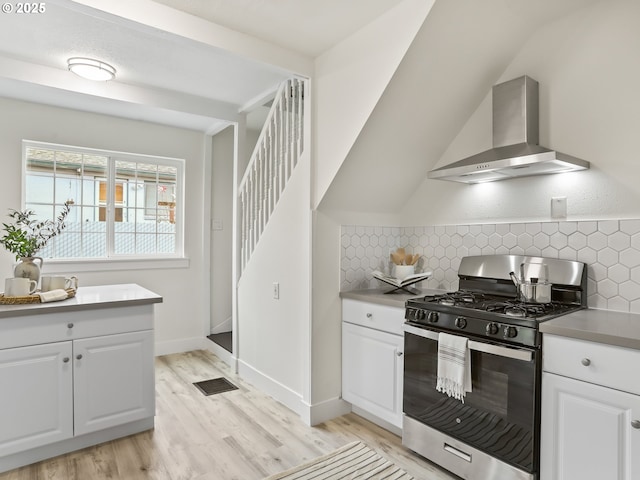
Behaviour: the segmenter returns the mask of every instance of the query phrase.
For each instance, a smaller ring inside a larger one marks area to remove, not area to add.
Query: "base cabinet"
[[[542,384],[541,467],[541,480],[639,480],[640,474],[640,395],[613,388],[617,383],[621,371],[632,375],[633,365],[637,365],[636,351],[573,340],[554,338],[547,342],[545,334],[545,349],[547,344],[552,351],[546,353]]]
[[[344,400],[398,428],[402,427],[403,338],[401,332],[404,312],[400,309],[389,308],[385,310],[373,307],[367,308],[363,318],[376,327],[376,320],[390,321],[396,317],[398,328],[394,333],[343,321],[342,326],[342,395]],[[344,319],[353,317],[347,315]],[[344,311],[351,311],[348,307]]]
[[[70,359],[72,355],[72,341],[0,350],[0,457],[65,439],[73,436],[73,401],[72,392],[73,384],[72,367]]]
[[[153,316],[152,306],[106,309],[97,312],[47,315],[0,320],[0,327],[4,327],[0,344],[0,472],[80,448],[152,428],[155,411]],[[39,344],[24,344],[39,336]]]
[[[154,415],[154,393],[153,336],[151,331],[145,331],[77,340],[74,344],[74,434],[79,435],[93,432]]]
[[[640,429],[633,428],[632,422],[640,417],[640,396],[548,373],[543,373],[543,425],[541,443],[541,480],[637,480],[640,476]]]

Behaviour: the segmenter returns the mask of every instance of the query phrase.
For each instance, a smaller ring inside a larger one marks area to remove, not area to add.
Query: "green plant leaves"
[[[32,257],[40,250],[45,247],[51,239],[61,233],[66,226],[65,221],[70,209],[70,204],[65,202],[62,210],[55,220],[49,220],[39,221],[32,218],[36,213],[31,210],[17,211],[19,210],[10,210],[9,217],[13,219],[14,223],[3,223],[3,229],[5,233],[0,239],[0,242],[7,250],[15,255],[17,260],[24,257]]]

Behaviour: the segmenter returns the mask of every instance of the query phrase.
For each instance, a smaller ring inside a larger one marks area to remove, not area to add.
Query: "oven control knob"
[[[431,311],[430,313],[429,311],[427,318],[428,322],[433,323],[437,323],[439,318],[439,316],[438,312],[435,312]]]
[[[457,317],[455,320],[455,326],[461,329],[463,329],[467,326],[467,322],[466,318],[462,317]]]
[[[504,334],[504,338],[512,338],[516,337],[518,332],[516,328],[517,327],[510,326],[506,326],[508,327],[505,327],[503,332]]]
[[[416,312],[416,319],[419,320],[424,320],[426,316],[426,312],[425,311],[421,309],[417,309]]]
[[[487,324],[486,329],[486,333],[489,335],[494,335],[498,334],[499,330],[499,325],[495,323],[491,322],[492,323]]]

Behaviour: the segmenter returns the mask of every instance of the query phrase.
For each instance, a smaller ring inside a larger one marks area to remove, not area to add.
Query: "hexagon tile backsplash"
[[[416,272],[431,270],[434,274],[421,285],[426,288],[454,290],[458,287],[457,272],[461,258],[469,255],[520,254],[581,261],[588,265],[588,307],[640,313],[640,220],[619,220],[546,222],[502,224],[460,225],[413,227],[341,226],[341,287],[342,291],[380,287],[382,283],[372,277],[374,269],[390,273],[389,253],[399,247],[405,247],[408,252],[422,254]]]

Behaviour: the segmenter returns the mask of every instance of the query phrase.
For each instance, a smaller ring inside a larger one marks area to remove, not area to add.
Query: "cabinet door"
[[[80,435],[153,416],[155,411],[154,361],[153,354],[153,331],[143,331],[116,335],[112,335],[75,340],[73,344],[74,379],[74,405],[75,435]]]
[[[370,413],[398,427],[402,426],[402,401],[403,337],[347,323],[342,323],[342,359],[343,363],[342,394],[344,399]]]
[[[631,423],[640,419],[640,396],[544,372],[542,390],[541,471],[541,480],[634,480],[640,478],[640,429],[634,428]]]
[[[73,347],[70,341],[0,350],[0,457],[68,438],[73,435],[72,368],[71,356]]]

